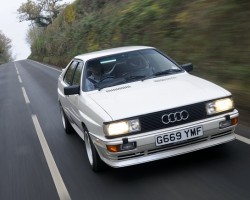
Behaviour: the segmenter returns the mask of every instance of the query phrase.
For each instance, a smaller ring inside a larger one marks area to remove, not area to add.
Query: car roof
[[[154,49],[156,48],[145,46],[127,46],[125,47],[112,48],[110,49],[102,50],[88,53],[79,55],[75,57],[75,59],[79,59],[85,61],[96,58],[110,55],[115,54],[126,52],[138,50],[147,49]]]

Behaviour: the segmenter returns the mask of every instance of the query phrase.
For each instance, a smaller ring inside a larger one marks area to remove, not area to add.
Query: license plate
[[[159,135],[155,137],[156,141],[156,146],[159,146],[169,144],[186,140],[198,137],[203,135],[203,131],[202,126],[196,126],[198,127],[194,127],[170,133],[166,133],[166,134]]]

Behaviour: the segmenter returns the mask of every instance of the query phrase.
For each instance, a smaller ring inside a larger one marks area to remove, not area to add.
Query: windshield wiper
[[[95,84],[96,88],[100,91],[101,89],[114,86],[126,83],[126,79],[122,78],[119,78],[112,80],[112,82],[102,82]]]
[[[139,79],[140,80],[146,77],[146,75],[135,75],[133,76],[125,77],[126,81],[127,82],[133,80]]]
[[[168,69],[166,70],[154,73],[153,76],[158,76],[168,74],[172,74],[177,73],[183,71],[180,69]]]
[[[154,74],[147,76],[146,76],[140,80],[142,80],[142,81],[152,78],[162,75],[173,74],[184,71],[180,69],[168,69],[163,71],[162,71],[154,73]]]

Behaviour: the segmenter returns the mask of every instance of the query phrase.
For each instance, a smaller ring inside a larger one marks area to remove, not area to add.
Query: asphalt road
[[[237,128],[237,134],[243,136],[243,142],[238,140],[219,146],[172,158],[131,167],[118,169],[106,168],[103,172],[96,174],[91,171],[87,160],[84,143],[77,134],[69,135],[65,134],[62,126],[57,99],[57,78],[61,72],[29,60],[0,65],[0,200],[51,200],[61,199],[84,200],[140,200],[161,200],[165,199],[174,200],[225,200],[250,200],[250,142],[249,145],[250,132],[248,128],[241,126]]]

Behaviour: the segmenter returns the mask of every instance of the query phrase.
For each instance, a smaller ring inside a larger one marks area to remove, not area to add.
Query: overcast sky
[[[12,40],[12,53],[15,59],[18,60],[26,59],[30,54],[31,53],[29,44],[26,41],[26,36],[28,28],[29,28],[30,22],[19,22],[17,11],[21,4],[27,2],[27,0],[0,0],[0,29],[3,33],[6,36]],[[72,2],[75,0],[64,0],[64,2]]]

